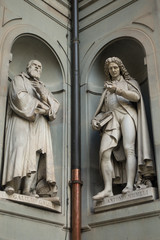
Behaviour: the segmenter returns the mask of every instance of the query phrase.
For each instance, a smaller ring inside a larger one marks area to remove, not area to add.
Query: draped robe
[[[8,99],[7,116],[6,123],[5,142],[4,163],[2,184],[4,185],[15,178],[18,177],[22,178],[28,175],[37,171],[36,153],[39,151],[40,153],[44,154],[45,158],[46,166],[46,181],[50,183],[55,183],[54,161],[52,147],[52,142],[49,121],[53,121],[56,117],[57,112],[60,104],[54,97],[46,88],[43,83],[39,81],[40,84],[42,84],[45,90],[45,96],[47,100],[46,102],[42,101],[39,94],[36,90],[32,85],[33,79],[25,73],[22,73],[13,80],[10,85],[9,90]],[[47,115],[41,115],[36,112],[39,102],[43,102],[49,109]]]

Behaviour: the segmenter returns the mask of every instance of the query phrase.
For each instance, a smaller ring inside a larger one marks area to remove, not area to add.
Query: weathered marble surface
[[[36,60],[30,60],[27,66],[27,73],[23,73],[17,76],[12,81],[9,88],[7,114],[4,153],[4,163],[2,185],[5,186],[5,191],[10,195],[14,193],[22,193],[28,196],[49,196],[54,197],[57,191],[55,175],[54,158],[52,148],[52,140],[49,122],[55,120],[57,112],[59,108],[59,102],[55,99],[53,95],[40,80],[40,78],[42,71],[42,64]]]
[[[150,187],[151,188],[147,188],[134,191],[130,192],[126,194],[121,194],[110,197],[107,197],[105,198],[101,201],[93,201],[95,202],[94,206],[94,210],[95,212],[99,212],[113,209],[118,208],[125,207],[138,204],[152,201],[156,199],[157,197],[157,192],[156,188]]]
[[[0,199],[5,199],[16,202],[22,204],[37,207],[50,210],[56,212],[61,212],[61,208],[59,198],[57,197],[50,198],[50,200],[46,200],[45,198],[37,198],[25,195],[15,193],[11,195],[9,195],[5,192],[4,191],[0,191]]]

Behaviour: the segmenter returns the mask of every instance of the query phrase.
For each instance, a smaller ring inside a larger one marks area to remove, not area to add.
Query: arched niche
[[[21,72],[26,70],[27,63],[32,59],[34,59],[38,60],[42,63],[43,69],[41,79],[46,85],[51,87],[52,89],[53,83],[56,88],[63,82],[63,76],[59,61],[58,60],[55,54],[51,48],[45,42],[38,38],[32,35],[22,35],[16,39],[13,45],[11,50],[12,56],[12,62],[10,63],[9,72],[9,76],[12,78]]]
[[[9,66],[9,81],[12,81],[15,76],[22,72],[26,72],[26,67],[29,61],[33,59],[40,61],[42,64],[42,74],[40,79],[54,95],[54,96],[60,103],[60,107],[57,114],[57,118],[52,122],[50,122],[53,149],[54,161],[55,172],[56,178],[56,183],[58,187],[58,195],[61,201],[64,194],[64,187],[63,183],[64,171],[64,160],[63,158],[65,149],[64,144],[64,140],[65,128],[63,118],[65,110],[65,93],[63,88],[64,76],[61,64],[53,49],[42,39],[37,36],[24,34],[19,36],[15,39],[13,44],[11,48],[12,60]],[[2,170],[3,168],[3,160],[2,162]],[[4,135],[5,137],[5,130]],[[61,146],[61,148],[58,147]]]
[[[150,130],[150,134],[152,139],[152,128],[151,119],[149,95],[148,82],[147,66],[146,61],[146,55],[145,50],[141,43],[137,40],[131,37],[122,37],[114,40],[108,43],[96,56],[93,62],[89,75],[88,80],[88,84],[96,87],[96,88],[100,87],[102,88],[104,84],[105,79],[104,68],[104,64],[105,60],[109,57],[115,56],[120,58],[126,67],[128,71],[133,78],[137,80],[140,85],[143,96],[146,109],[147,117]]]
[[[152,146],[154,146],[153,141],[152,126],[150,104],[150,100],[148,83],[148,79],[145,49],[139,41],[131,37],[122,37],[113,40],[103,47],[96,55],[92,61],[88,75],[88,105],[89,121],[90,123],[93,116],[98,105],[99,100],[103,89],[105,78],[104,70],[104,66],[105,60],[109,57],[119,57],[123,62],[131,76],[132,77],[137,80],[141,88],[141,90],[144,100],[149,130]],[[98,160],[99,162],[99,156],[100,138],[99,133],[95,131],[90,128],[89,146],[90,172],[90,180],[91,192],[92,196],[101,190],[102,190],[103,182],[100,178]]]
[[[105,60],[109,57],[115,56],[120,58],[122,60],[130,74],[133,78],[134,78],[141,84],[146,80],[147,76],[147,66],[145,62],[146,54],[144,49],[140,42],[133,38],[129,37],[121,37],[110,42],[104,47],[100,51],[95,57],[89,74],[88,81],[88,82],[103,87],[105,77],[104,72],[104,64]]]

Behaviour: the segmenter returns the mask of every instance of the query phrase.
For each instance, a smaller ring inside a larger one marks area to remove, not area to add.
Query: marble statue
[[[113,184],[126,184],[122,191],[122,195],[128,193],[134,190],[135,180],[154,174],[153,159],[149,138],[142,96],[138,83],[132,78],[130,76],[124,65],[120,59],[116,57],[106,59],[104,69],[105,69],[106,81],[104,85],[104,92],[103,92],[92,122],[92,126],[94,130],[100,130],[102,136],[101,140],[99,158],[100,156],[100,166],[104,183],[104,190],[93,197],[94,200],[98,200],[107,197],[113,196]]]
[[[31,60],[28,64],[27,69],[27,73],[22,73],[16,77],[10,84],[8,98],[8,103],[6,124],[5,141],[4,163],[2,183],[7,194],[19,193],[30,196],[37,197],[42,194],[49,196],[49,191],[50,193],[56,188],[56,184],[53,153],[52,150],[52,142],[49,121],[53,121],[55,118],[60,105],[59,103],[40,80],[40,76],[42,71],[42,64],[36,60]]]

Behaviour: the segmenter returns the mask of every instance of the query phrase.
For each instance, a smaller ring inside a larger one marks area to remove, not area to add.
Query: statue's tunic
[[[119,140],[120,136],[121,129],[121,122],[127,113],[132,119],[134,123],[137,134],[137,144],[136,144],[138,159],[138,171],[147,176],[147,175],[154,174],[153,159],[149,138],[147,125],[146,120],[145,113],[142,96],[137,82],[135,80],[125,81],[121,76],[121,80],[113,83],[119,88],[127,91],[128,90],[135,92],[140,96],[140,100],[136,103],[131,102],[122,96],[118,95],[115,93],[111,93],[105,89],[100,100],[100,102],[95,114],[94,119],[99,119],[104,113],[109,112],[112,116],[109,122],[101,129],[102,133],[102,136],[100,150],[100,162],[103,154],[107,149],[113,148],[112,162],[114,169],[113,177],[115,183],[122,183],[126,182],[125,163],[125,157],[123,147],[122,139]],[[106,137],[110,136],[110,142],[105,141]]]
[[[105,111],[107,112],[111,112],[112,116],[112,118],[104,128],[103,131],[103,138],[101,142],[100,155],[100,160],[101,158],[103,153],[106,149],[115,147],[118,143],[121,130],[121,123],[125,115],[129,115],[132,119],[134,123],[135,127],[136,130],[137,126],[137,113],[135,107],[135,105],[131,102],[123,97],[115,94],[116,93],[111,93],[107,91],[104,99],[104,103]],[[126,81],[121,77],[121,81],[112,82],[118,87],[124,90],[128,90],[128,85]],[[108,145],[108,143],[105,139],[105,135],[110,135],[112,140]]]
[[[42,102],[39,95],[36,90],[32,85],[32,81],[35,81],[24,73],[18,76],[11,82],[9,90],[8,102],[6,126],[5,145],[4,164],[3,176],[3,180],[2,184],[4,185],[8,182],[17,177],[21,178],[26,176],[37,171],[36,154],[37,150],[38,151],[45,155],[46,167],[46,181],[51,183],[55,183],[54,162],[52,149],[52,145],[50,129],[49,122],[55,119],[59,107],[59,103],[45,87],[45,94],[47,98],[47,102],[42,101],[49,108],[49,112],[46,116],[35,113],[39,103]],[[44,83],[40,82],[44,87]]]

